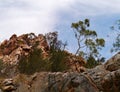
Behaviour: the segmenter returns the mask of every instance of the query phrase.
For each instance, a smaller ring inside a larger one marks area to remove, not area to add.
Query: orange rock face
[[[4,62],[9,64],[12,65],[16,65],[18,63],[21,56],[28,55],[30,51],[32,51],[34,47],[38,49],[41,49],[42,51],[43,58],[49,57],[49,53],[48,53],[50,49],[50,48],[46,40],[44,35],[40,34],[37,36],[33,33],[28,33],[30,34],[25,34],[18,36],[14,34],[11,36],[9,40],[6,40],[1,43],[0,48],[0,58],[3,59]],[[64,51],[68,54],[67,61],[67,65],[70,67],[71,71],[78,71],[76,72],[84,71],[83,64],[84,66],[85,62],[83,58],[82,57],[78,57],[74,55],[69,53],[70,52]]]
[[[29,33],[31,34],[24,34],[20,36],[16,37],[18,36],[16,35],[15,34],[11,36],[9,40],[6,40],[1,43],[0,48],[0,56],[3,60],[5,63],[15,64],[17,64],[15,63],[19,61],[19,57],[23,55],[28,55],[31,50],[32,50],[33,46],[35,46],[37,43],[37,48],[39,48],[43,51],[41,52],[44,52],[44,55],[47,55],[47,50],[49,50],[49,47],[46,41],[44,36],[42,34],[38,36],[37,36],[33,33]]]

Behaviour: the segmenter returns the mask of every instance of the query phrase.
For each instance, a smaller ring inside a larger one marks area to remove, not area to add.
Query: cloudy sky
[[[114,24],[116,20],[120,19],[120,0],[0,0],[0,41],[3,41],[4,39],[8,39],[11,35],[15,33],[15,34],[20,35],[20,34],[33,32],[37,34],[42,33],[46,33],[52,31],[58,31],[60,36],[59,38],[64,41],[68,41],[68,45],[67,49],[73,53],[76,49],[76,42],[71,28],[70,27],[72,22],[76,22],[80,20],[84,20],[85,18],[89,18],[91,22],[91,29],[96,30],[98,33],[99,37],[104,37],[106,40],[106,46],[102,52],[101,53],[105,55],[106,59],[107,58],[111,57],[110,48],[114,38],[113,32],[110,30],[110,26]]]

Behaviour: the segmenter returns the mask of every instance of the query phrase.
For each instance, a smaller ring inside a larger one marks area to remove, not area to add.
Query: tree
[[[0,59],[0,73],[1,71],[2,70],[4,65],[2,59]]]
[[[64,71],[68,69],[69,69],[66,63],[67,63],[66,60],[68,56],[66,52],[62,50],[55,51],[55,49],[51,54],[50,60],[51,64],[51,71],[54,72],[59,72]]]
[[[38,48],[37,48],[39,44],[38,45],[38,41],[36,41],[36,43],[32,46],[30,51],[28,55],[24,55],[20,57],[20,61],[18,62],[18,66],[17,67],[20,73],[22,73],[30,75],[36,72],[45,71],[50,71],[51,69],[51,62],[47,59],[49,58],[44,58],[42,49]]]
[[[114,25],[110,28],[115,31],[114,32],[117,34],[114,44],[113,42],[113,48],[112,46],[111,52],[116,52],[120,51],[120,20],[118,20],[115,25]]]
[[[95,58],[93,56],[89,56],[87,59],[87,62],[85,66],[87,68],[93,68],[98,65],[99,65],[99,61],[98,63],[96,59],[95,61]]]
[[[72,23],[71,28],[72,26],[75,36],[75,37],[77,40],[78,47],[76,53],[74,54],[79,55],[81,55],[87,58],[88,57],[92,56],[94,57],[98,57],[100,53],[99,54],[99,50],[103,49],[101,48],[104,47],[105,43],[105,40],[101,38],[97,38],[97,34],[96,31],[87,29],[91,26],[90,25],[89,19],[85,19],[84,21],[79,21],[75,23]]]
[[[20,73],[28,74],[32,74],[36,72],[42,71],[46,71],[50,70],[50,62],[46,59],[43,58],[42,54],[42,50],[40,49],[34,48],[33,51],[30,52],[28,56],[22,56],[18,64],[18,69]]]
[[[61,40],[58,40],[58,32],[50,32],[46,34],[45,37],[49,46],[51,51],[54,50],[64,50],[67,45],[67,42],[63,43]]]
[[[68,69],[68,65],[67,67],[65,60],[66,62],[67,55],[64,50],[67,45],[66,41],[64,44],[61,40],[58,40],[58,32],[50,32],[45,35],[45,36],[48,44],[50,48],[50,53],[49,51],[50,57],[49,61],[51,62],[51,71],[54,72],[63,71],[67,69]]]

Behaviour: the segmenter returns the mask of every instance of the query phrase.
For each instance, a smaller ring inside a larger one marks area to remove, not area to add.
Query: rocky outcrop
[[[29,53],[32,49],[32,47],[37,45],[37,48],[39,48],[43,51],[42,55],[43,53],[44,57],[47,55],[47,51],[49,48],[49,47],[46,40],[45,39],[44,35],[41,34],[37,36],[33,33],[29,33],[31,34],[24,34],[20,36],[16,37],[18,36],[16,35],[15,34],[11,36],[9,40],[5,40],[5,41],[1,43],[0,48],[0,57],[3,61],[4,62],[11,65],[16,65],[19,60],[21,56],[28,55]]]
[[[13,79],[6,79],[2,82],[1,87],[2,91],[5,92],[11,92],[16,90],[16,87],[14,83],[13,84]]]
[[[38,73],[33,76],[29,76],[29,77],[24,75],[20,75],[13,78],[16,83],[16,85],[18,85],[17,89],[13,91],[15,92],[99,92],[98,89],[91,79],[87,76],[83,75],[85,74],[73,73],[75,72],[67,73],[69,72],[65,73],[57,72],[58,73],[54,73],[40,72],[42,73]],[[5,88],[4,86],[4,90],[7,90],[9,89],[5,89]],[[11,92],[12,92],[12,91],[8,91]]]
[[[120,92],[120,68],[119,70],[112,72],[109,73],[104,76],[101,83],[102,87],[104,92]]]
[[[61,73],[63,72],[47,73],[48,72],[38,73],[36,74],[30,78],[28,79],[26,76],[27,80],[26,84],[28,88],[28,90],[31,90],[31,92],[120,92],[120,70],[119,66],[117,69],[111,71],[106,68],[106,65],[111,62],[110,61],[111,59],[107,61],[109,62],[104,63],[106,64],[104,65],[100,65],[92,69],[85,69],[82,73],[80,72],[75,71],[73,72],[69,72]],[[22,83],[18,88],[16,91],[19,89],[20,91],[21,87],[25,87]],[[22,90],[22,92],[27,92],[27,88],[26,91]],[[117,60],[118,57],[113,58],[116,60]],[[117,62],[112,62],[112,64],[115,64]],[[116,56],[118,56],[119,53],[115,55]],[[25,80],[25,77],[24,78]]]
[[[106,70],[110,71],[114,71],[120,69],[120,52],[115,55],[105,63],[105,66]]]
[[[87,70],[85,74],[86,74],[91,77],[98,89],[103,92],[119,92],[120,90],[119,83],[120,85],[120,69],[119,69],[115,71],[109,72],[111,71],[105,70],[105,69],[103,65],[99,65],[101,66],[97,66],[97,67],[93,69]]]
[[[104,64],[103,65],[99,65],[92,69],[87,69],[83,67],[85,63],[84,59],[81,57],[76,56],[66,51],[67,55],[66,59],[65,59],[67,63],[64,63],[69,66],[69,70],[68,70],[61,72],[36,72],[36,73],[32,75],[28,75],[22,74],[18,72],[16,74],[16,67],[18,64],[20,57],[29,55],[29,52],[33,50],[32,48],[36,45],[36,48],[40,48],[42,50],[42,54],[44,58],[49,56],[48,51],[49,53],[49,47],[45,38],[42,34],[37,36],[35,34],[31,33],[30,34],[26,34],[19,36],[13,35],[9,40],[5,40],[0,46],[0,57],[7,66],[2,70],[0,72],[0,92],[120,92],[120,53],[117,54],[110,59]],[[6,74],[3,76],[1,75]]]
[[[105,69],[107,68],[103,66],[105,65],[100,65],[92,69],[86,69],[84,72],[80,73],[76,71],[72,72],[53,72],[55,73],[47,72],[43,72],[35,73],[34,75],[30,75],[18,74],[18,75],[13,77],[13,78],[9,80],[11,81],[7,81],[8,87],[5,86],[6,82],[4,82],[6,79],[2,81],[1,80],[1,85],[5,85],[1,87],[0,88],[1,88],[5,90],[9,89],[9,88],[15,92],[120,92],[120,69],[118,69],[114,71],[109,71]],[[13,91],[8,91],[11,92]]]
[[[44,35],[41,34],[37,35],[33,34],[35,33],[31,33],[27,34],[24,34],[19,36],[15,35],[15,34],[11,36],[9,40],[7,40],[3,41],[0,45],[0,58],[4,63],[6,66],[2,71],[1,69],[1,73],[6,75],[9,76],[16,75],[17,71],[16,70],[17,65],[18,65],[21,58],[22,57],[26,56],[26,58],[29,54],[31,52],[35,49],[33,48],[41,49],[42,53],[41,53],[43,58],[48,58],[49,60],[50,56],[50,46],[48,44],[46,39]],[[80,72],[82,72],[86,69],[82,66],[85,64],[85,60],[81,57],[76,56],[66,51],[64,51],[67,55],[67,57],[65,61],[67,63],[65,63],[69,68],[68,72],[69,71],[71,71],[71,72],[75,71]]]
[[[6,90],[10,89],[15,91],[13,92],[120,92],[120,85],[119,87],[120,81],[120,69],[116,71],[111,72],[103,69],[102,70],[100,65],[99,67],[92,69],[82,73],[72,72],[68,72],[64,73],[60,72],[53,72],[55,73],[45,72],[36,73],[33,75],[24,75],[20,74],[12,78],[13,82],[7,82],[10,84],[7,87],[5,86],[2,87],[2,89]],[[3,82],[2,82],[2,83],[6,84]],[[11,92],[13,91],[8,91]],[[13,84],[14,82],[14,86]]]
[[[91,79],[91,78],[83,74],[75,73],[58,73],[56,74],[50,74],[49,77],[48,87],[46,92],[98,92],[98,89]]]
[[[79,57],[81,56],[76,56],[71,53],[68,53],[66,50],[67,56],[68,56],[66,60],[67,64],[69,67],[69,71],[72,72],[76,72],[74,71],[79,72],[84,72],[85,71],[85,67],[83,67],[86,63],[84,59],[85,58]]]

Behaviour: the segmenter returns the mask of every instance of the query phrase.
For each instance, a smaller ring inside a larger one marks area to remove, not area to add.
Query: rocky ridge
[[[8,74],[9,76],[0,78],[0,92],[47,92],[120,92],[120,53],[118,53],[110,59],[104,64],[103,65],[99,65],[92,69],[87,69],[82,66],[86,63],[82,57],[77,57],[67,52],[65,52],[69,54],[68,63],[69,66],[71,70],[70,71],[58,72],[36,72],[36,73],[32,75],[27,75],[18,73],[17,72],[15,76],[12,72],[14,71],[15,73],[15,67],[11,68],[11,72],[9,68],[9,71],[1,70],[1,74],[10,72],[11,76]],[[19,61],[19,58],[23,55],[28,55],[31,50],[32,46],[33,46],[37,43],[38,44],[38,48],[41,48],[43,52],[43,56],[46,57],[48,56],[49,47],[45,38],[43,35],[39,35],[37,36],[32,33],[28,34],[25,34],[18,37],[15,35],[12,36],[9,40],[5,40],[0,46],[0,57],[3,61],[3,62],[8,64],[11,65],[16,66]]]
[[[44,58],[49,57],[49,52],[50,48],[44,35],[41,34],[37,35],[33,34],[35,33],[28,33],[30,34],[25,34],[18,36],[15,34],[12,35],[9,40],[7,40],[3,41],[0,45],[0,60],[2,60],[6,65],[10,68],[6,68],[2,70],[1,69],[1,73],[7,73],[7,75],[11,75],[11,76],[15,74],[16,74],[16,69],[15,69],[19,62],[22,56],[27,56],[30,52],[31,51],[32,51],[34,46],[38,46],[35,48],[41,49],[42,51],[42,55]],[[80,71],[85,69],[82,67],[85,63],[84,59],[82,57],[78,57],[66,51],[65,52],[68,56],[67,61],[66,59],[67,64],[70,68],[70,71]]]

